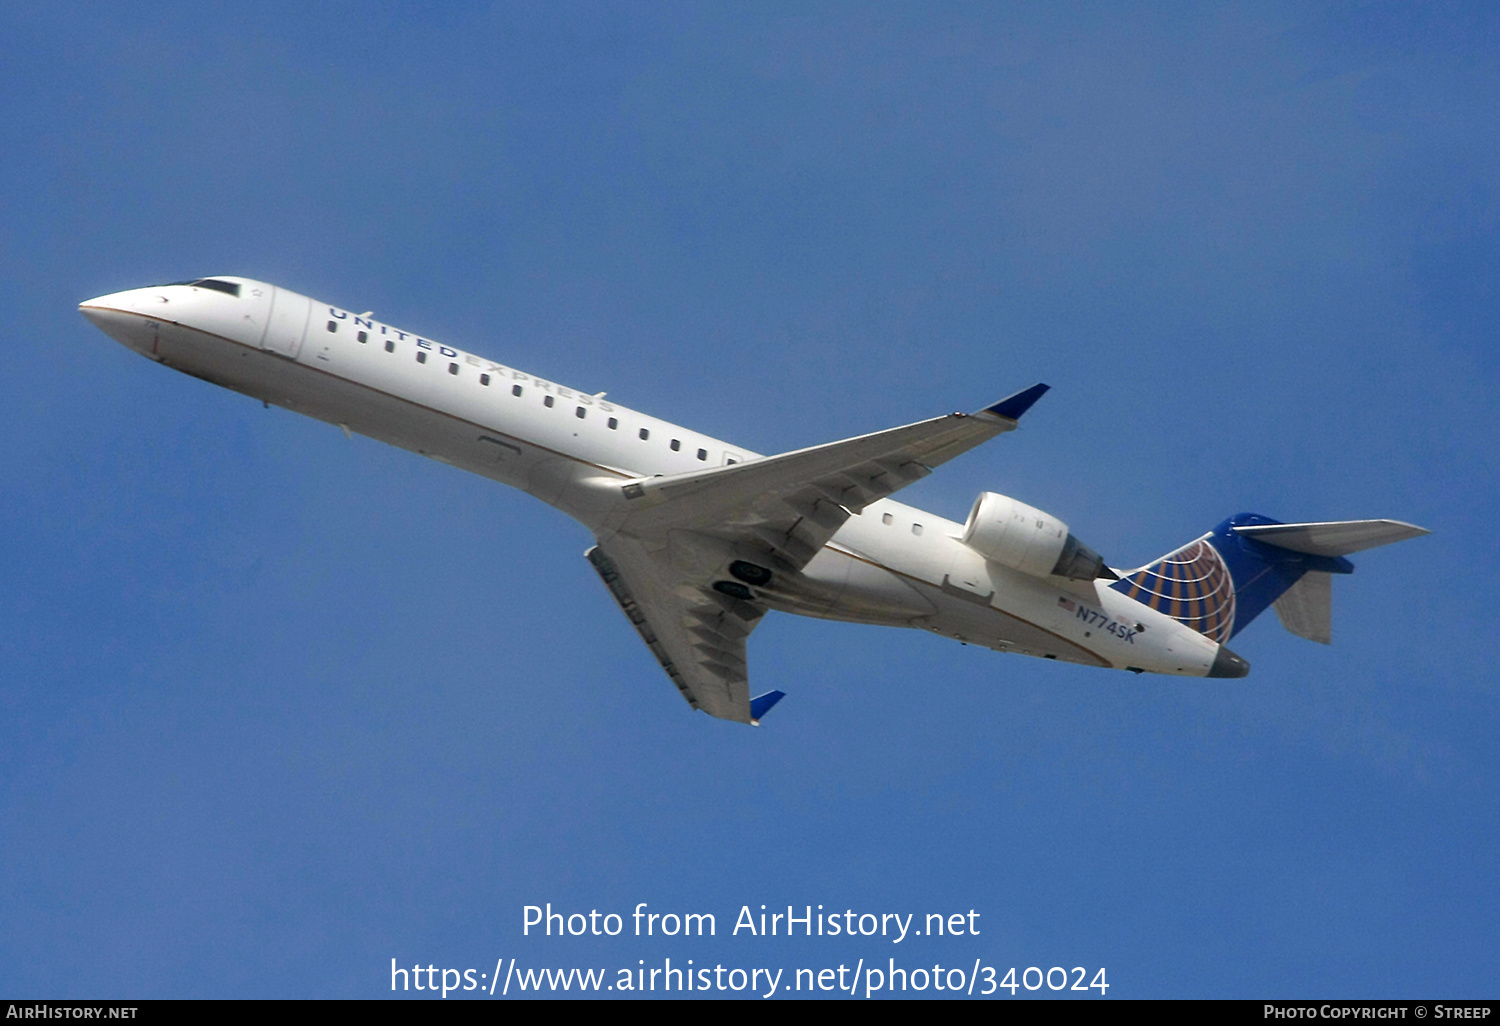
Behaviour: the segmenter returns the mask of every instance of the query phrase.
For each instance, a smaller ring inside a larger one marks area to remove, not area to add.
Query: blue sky
[[[1500,16],[1487,4],[995,5],[291,5],[8,5],[0,11],[0,268],[9,326],[3,366],[0,575],[0,993],[16,996],[383,996],[391,961],[458,968],[711,964],[786,969],[876,963],[1107,968],[1111,996],[1493,996],[1500,970],[1495,669],[1496,347],[1500,258]],[[1391,516],[1432,528],[1433,536],[1365,554],[1336,586],[1333,647],[1292,638],[1268,615],[1235,639],[1253,674],[1235,682],[1136,677],[1001,655],[914,633],[770,616],[751,641],[752,683],[790,694],[759,731],[691,715],[582,558],[587,533],[530,497],[176,374],[123,350],[75,313],[84,298],[214,272],[265,279],[767,453],[985,404],[1040,379],[1054,386],[1019,431],[947,465],[902,498],[957,519],[980,490],[999,490],[1056,514],[1116,566],[1139,565],[1244,509],[1287,520]],[[979,936],[888,940],[727,936],[742,904],[885,913],[980,912]],[[562,910],[714,912],[715,939],[523,938],[522,906],[550,902]]]

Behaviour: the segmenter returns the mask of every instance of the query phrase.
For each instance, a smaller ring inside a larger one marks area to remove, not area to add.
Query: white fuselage
[[[239,286],[239,296],[200,286],[177,285],[133,290],[93,299],[80,308],[98,326],[126,346],[174,369],[522,489],[577,519],[602,539],[611,531],[602,485],[756,459],[757,454],[432,340],[271,285],[243,278],[222,278]],[[762,597],[773,608],[831,619],[915,627],[986,647],[1092,665],[1198,676],[1208,675],[1219,647],[1208,638],[1098,582],[1029,575],[990,561],[960,542],[963,525],[886,498],[853,515],[796,578]]]

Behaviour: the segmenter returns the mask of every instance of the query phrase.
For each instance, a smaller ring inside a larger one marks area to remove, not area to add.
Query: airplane
[[[1116,572],[1054,516],[998,492],[981,493],[963,524],[896,502],[890,496],[970,448],[1011,430],[1049,387],[1038,383],[973,413],[958,413],[767,457],[496,362],[271,284],[236,276],[217,276],[113,293],[79,304],[84,317],[128,348],[175,370],[524,490],[583,523],[596,542],[584,555],[689,706],[725,720],[756,725],[785,693],[750,694],[746,640],[769,610],[842,621],[916,628],[993,649],[1115,670],[1216,678],[1244,678],[1250,665],[1226,644],[1269,605],[1291,633],[1327,644],[1331,639],[1331,578],[1354,570],[1348,554],[1430,532],[1395,520],[1287,523],[1245,512],[1139,569]]]

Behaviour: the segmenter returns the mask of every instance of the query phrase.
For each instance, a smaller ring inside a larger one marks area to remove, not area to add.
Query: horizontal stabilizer
[[[1287,550],[1316,556],[1337,557],[1431,533],[1426,529],[1399,521],[1380,519],[1354,521],[1244,526],[1236,526],[1231,529],[1242,536]]]
[[[1331,644],[1331,574],[1317,571],[1308,571],[1291,587],[1275,600],[1273,606],[1282,624],[1290,633],[1323,644]]]

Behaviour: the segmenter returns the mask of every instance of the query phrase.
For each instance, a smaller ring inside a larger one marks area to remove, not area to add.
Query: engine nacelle
[[[1092,580],[1101,576],[1114,576],[1105,568],[1101,556],[1072,537],[1067,525],[1049,514],[1009,497],[995,493],[981,493],[971,510],[961,539],[964,544],[989,559],[1014,569],[1037,576],[1055,575],[1080,580]]]

